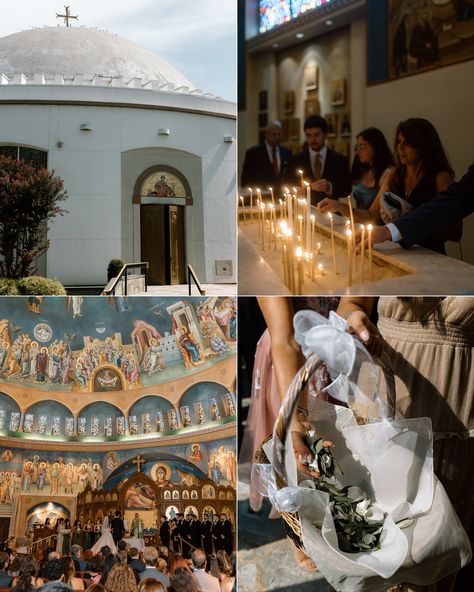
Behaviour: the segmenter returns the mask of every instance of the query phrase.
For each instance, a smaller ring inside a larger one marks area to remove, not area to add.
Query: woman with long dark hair
[[[357,222],[371,222],[377,225],[382,223],[387,224],[422,204],[431,200],[438,193],[446,190],[454,180],[454,174],[436,129],[428,120],[421,118],[411,118],[398,124],[395,140],[396,167],[382,184],[379,193],[368,210],[354,210],[354,217]],[[444,245],[445,240],[460,241],[463,223],[459,222],[419,243],[425,247],[445,254]],[[325,199],[318,204],[318,208],[324,212],[338,211],[345,215],[349,215],[348,205],[335,200]]]
[[[356,142],[354,147],[355,153],[352,166],[351,175],[353,186],[353,193],[357,209],[361,209],[368,210],[378,194],[380,187],[386,180],[394,167],[394,162],[392,154],[384,135],[379,129],[372,127],[364,130],[359,133],[356,138]]]

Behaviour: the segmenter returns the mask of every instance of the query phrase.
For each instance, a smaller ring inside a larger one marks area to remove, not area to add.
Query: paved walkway
[[[188,287],[187,283],[182,285],[150,286],[148,286],[148,290],[146,293],[136,294],[137,295],[146,295],[173,296],[188,295]],[[205,291],[206,296],[235,296],[237,293],[237,288],[236,284],[203,284],[202,287]],[[201,296],[196,286],[192,285],[192,296]]]
[[[238,547],[238,562],[239,592],[329,592],[333,590],[319,573],[310,573],[296,566],[284,532],[281,519],[268,519],[270,505],[265,502],[261,511],[257,513],[249,512],[248,501],[248,480],[249,466],[240,464],[239,468],[238,501],[239,536]]]

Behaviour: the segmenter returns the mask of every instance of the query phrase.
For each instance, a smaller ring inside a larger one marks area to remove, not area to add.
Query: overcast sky
[[[72,21],[72,26],[97,27],[128,39],[158,54],[168,61],[197,87],[228,99],[236,101],[236,24],[237,0],[135,0],[69,0],[71,14],[79,16],[79,22]],[[56,13],[64,14],[64,0],[19,0],[7,2],[3,0],[0,22],[0,37],[38,26],[55,26],[59,23],[63,24],[62,19],[55,19]]]

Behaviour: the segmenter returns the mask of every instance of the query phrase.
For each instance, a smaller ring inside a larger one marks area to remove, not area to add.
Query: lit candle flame
[[[301,258],[303,254],[303,251],[301,246],[300,246],[296,248],[296,256],[297,258]]]

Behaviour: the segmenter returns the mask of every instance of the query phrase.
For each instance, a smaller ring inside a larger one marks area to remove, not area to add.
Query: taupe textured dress
[[[384,359],[394,373],[397,409],[406,418],[428,416],[432,419],[435,440],[434,449],[434,470],[444,487],[465,529],[469,532],[473,522],[474,510],[474,365],[473,357],[474,341],[474,297],[416,298],[389,298],[381,297],[378,306],[379,319],[378,328],[388,344]],[[455,577],[450,576],[436,585],[421,587],[406,585],[398,588],[406,591],[413,590],[442,592],[453,590]]]

